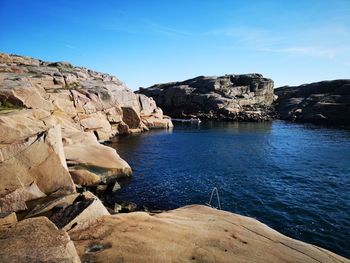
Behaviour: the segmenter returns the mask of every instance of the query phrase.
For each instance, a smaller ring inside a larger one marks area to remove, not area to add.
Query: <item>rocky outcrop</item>
[[[116,152],[113,148],[100,144],[92,133],[76,131],[70,132],[66,131],[63,140],[67,163],[69,164],[71,170],[73,171],[77,169],[91,169],[92,172],[97,171],[102,181],[107,181],[122,176],[129,176],[132,172],[130,167]]]
[[[350,262],[350,261],[318,247],[286,237],[254,219],[210,208],[206,206],[195,205],[181,208],[159,214],[153,215],[142,212],[102,217],[84,228],[74,228],[69,233],[83,262],[194,262],[298,262],[302,263],[313,262]]]
[[[271,118],[273,110],[269,107],[272,103],[274,99],[274,84],[272,80],[265,78],[259,74],[248,74],[244,75],[227,75],[219,77],[207,77],[201,76],[181,82],[177,82],[162,84],[158,84],[145,89],[141,87],[138,93],[152,97],[163,110],[165,114],[175,118],[190,118],[236,120],[245,120],[252,121],[267,120]]]
[[[290,120],[298,122],[308,122],[329,124],[346,125],[350,125],[350,80],[335,80],[331,81],[324,81],[292,87],[287,86],[275,89],[275,93],[279,96],[276,102],[276,107],[281,119]]]
[[[69,236],[64,230],[58,230],[56,226],[45,217],[39,217],[37,218],[28,219],[12,225],[0,227],[0,261],[9,263],[52,262],[77,263],[81,262],[74,245]]]
[[[18,114],[12,113],[4,115],[0,115],[0,134],[4,134],[0,138],[0,212],[6,213],[14,211],[27,210],[26,202],[35,199],[45,196],[60,189],[64,189],[69,192],[75,192],[75,186],[69,173],[65,158],[62,141],[60,126],[49,121],[49,116],[39,110],[38,112],[22,111]],[[45,117],[47,122],[44,121]]]
[[[0,183],[0,211],[11,210],[18,211],[26,208],[24,202],[55,191],[59,188],[66,187],[74,190],[75,188],[67,167],[66,160],[76,183],[86,186],[114,182],[117,177],[131,175],[131,168],[117,153],[114,149],[100,144],[100,140],[109,140],[112,136],[144,131],[154,128],[172,128],[171,120],[164,118],[162,112],[151,98],[133,93],[116,77],[79,67],[75,67],[66,62],[51,63],[31,58],[0,53],[0,176],[3,183]],[[7,204],[16,199],[19,207],[9,207]],[[41,192],[33,193],[35,185]]]
[[[190,206],[159,214],[140,212],[113,216],[109,213],[130,212],[137,209],[136,204],[124,202],[120,205],[113,203],[114,209],[107,209],[100,199],[85,189],[95,189],[97,193],[117,191],[121,186],[115,180],[120,176],[131,175],[131,168],[113,149],[100,144],[98,140],[106,140],[118,135],[144,131],[153,128],[170,128],[172,124],[155,102],[144,95],[131,93],[122,82],[112,76],[73,66],[67,62],[51,63],[25,57],[0,54],[0,253],[0,262],[80,262],[80,258],[85,262],[152,262],[177,261],[224,262],[233,261],[250,262],[350,262],[323,249],[288,238],[280,234],[255,220],[202,206]],[[194,113],[205,118],[247,119],[263,120],[265,115],[256,109],[271,103],[273,99],[269,91],[273,84],[259,74],[197,80],[199,86],[192,83],[187,88],[197,90],[192,94],[194,99],[209,96],[207,102],[215,109],[204,113],[200,111]],[[182,100],[174,99],[181,104]]]
[[[35,204],[25,216],[25,218],[28,218],[40,216],[46,216],[60,229],[69,230],[80,225],[87,224],[91,221],[105,215],[110,215],[107,209],[97,197],[90,192],[85,192],[81,194],[74,194],[58,196],[53,195],[40,200],[36,200]]]
[[[93,132],[99,140],[107,140],[115,135],[142,131],[151,127],[146,127],[142,121],[143,117],[154,116],[159,123],[163,121],[162,113],[153,100],[143,95],[139,95],[132,92],[116,77],[106,74],[97,72],[81,67],[75,67],[66,62],[51,63],[31,58],[0,53],[0,100],[3,110],[18,109],[19,107],[44,110],[53,113],[62,124],[63,130],[76,129],[87,132]],[[170,123],[166,118],[163,123]]]

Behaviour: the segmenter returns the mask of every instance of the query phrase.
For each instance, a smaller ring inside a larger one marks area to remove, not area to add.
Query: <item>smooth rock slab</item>
[[[62,142],[61,131],[60,126],[57,125],[33,136],[28,137],[23,140],[17,141],[11,144],[0,144],[0,198],[18,189],[22,189],[35,183],[38,189],[35,192],[33,189],[26,191],[32,195],[26,194],[15,195],[16,202],[27,201],[31,195],[33,198],[42,196],[41,192],[47,194],[54,192],[61,188],[65,188],[71,192],[75,192],[75,186],[69,173],[65,159]],[[24,200],[18,200],[17,196],[22,196]],[[2,206],[0,202],[0,211]]]
[[[93,133],[73,132],[66,132],[64,135],[64,150],[67,161],[70,165],[75,165],[77,169],[84,168],[90,169],[101,176],[103,181],[104,180],[108,181],[121,176],[130,176],[132,172],[130,167],[117,153],[113,148],[99,144]]]
[[[58,230],[56,226],[45,217],[39,217],[22,221],[10,227],[6,226],[0,228],[0,261],[8,263],[52,262],[69,263],[78,263],[80,261],[73,243],[70,239],[69,235],[63,230]]]
[[[102,217],[87,227],[72,229],[69,233],[76,246],[79,255],[84,262],[252,262],[261,263],[266,262],[321,263],[332,262],[350,262],[350,261],[324,249],[299,241],[289,238],[283,235],[254,219],[210,208],[206,206],[195,205],[153,215],[141,212]]]

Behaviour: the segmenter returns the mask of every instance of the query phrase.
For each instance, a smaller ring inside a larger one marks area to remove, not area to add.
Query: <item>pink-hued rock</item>
[[[0,261],[8,263],[25,263],[48,262],[77,263],[81,262],[74,245],[69,236],[64,230],[59,230],[50,220],[45,217],[39,217],[35,218],[27,219],[9,226],[0,226]]]
[[[64,136],[64,149],[66,157],[68,163],[80,167],[95,169],[99,169],[99,175],[107,178],[107,182],[109,180],[108,178],[124,176],[130,176],[132,172],[130,167],[127,162],[122,159],[113,148],[109,147],[99,144],[96,138],[93,133],[75,132],[66,132]]]
[[[299,263],[330,262],[350,262],[350,261],[322,248],[289,238],[283,235],[254,219],[227,212],[214,209],[204,206],[195,205],[185,207],[155,215],[148,214],[144,212],[138,212],[101,217],[88,225],[72,229],[69,233],[77,249],[79,255],[83,262],[226,262],[272,263],[287,262]]]
[[[124,83],[117,79],[116,77],[79,67],[74,67],[70,64],[65,62],[50,63],[30,58],[0,53],[0,102],[9,104],[20,107],[65,113],[70,118],[70,122],[77,123],[83,131],[95,131],[99,136],[99,140],[106,140],[114,136],[118,133],[119,129],[111,129],[112,126],[122,122],[128,126],[127,133],[137,132],[142,131],[141,125],[141,116],[153,116],[158,118],[160,123],[163,118],[162,111],[158,108],[154,100],[143,95],[136,94],[129,90]]]
[[[61,129],[59,125],[54,126],[46,129],[35,134],[24,136],[23,129],[20,140],[14,141],[11,138],[11,143],[5,143],[0,140],[0,211],[16,211],[25,209],[25,201],[41,197],[46,194],[56,191],[61,188],[64,188],[75,193],[75,186],[68,171],[63,148],[61,133]],[[10,123],[0,124],[0,130],[5,129],[11,129]],[[29,134],[36,129],[27,129]],[[6,142],[8,138],[2,139]]]

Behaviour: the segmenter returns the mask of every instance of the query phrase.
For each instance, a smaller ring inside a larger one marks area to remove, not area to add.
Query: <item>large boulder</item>
[[[71,169],[70,172],[72,178],[75,184],[82,186],[92,186],[97,185],[102,181],[100,176],[92,172],[85,169]]]
[[[28,218],[40,216],[46,216],[60,229],[69,230],[75,227],[79,227],[105,215],[111,215],[98,198],[90,192],[85,192],[81,194],[76,193],[68,195],[55,196],[55,194],[35,201],[33,206],[24,218]]]
[[[289,120],[299,122],[308,122],[330,124],[350,125],[350,80],[333,80],[331,81],[325,81],[291,87],[287,86],[278,88],[274,91],[278,96],[276,103],[276,107],[281,119]]]
[[[62,141],[61,133],[61,129],[59,125],[52,126],[51,128],[38,127],[26,130],[29,134],[25,136],[24,132],[19,126],[16,130],[14,125],[10,122],[3,122],[0,115],[0,131],[8,130],[9,131],[13,128],[15,131],[20,130],[22,131],[13,134],[20,134],[15,141],[12,133],[11,135],[0,138],[0,212],[6,212],[17,211],[26,209],[25,202],[34,199],[44,196],[63,188],[71,192],[75,192],[75,186],[69,173],[65,158]],[[41,128],[45,129],[41,131],[35,130]],[[33,134],[30,132],[38,132]]]
[[[59,122],[47,111],[38,109],[40,110],[19,110],[13,111],[9,113],[3,114],[0,113],[0,142],[2,146],[7,144],[9,145],[17,141],[24,140],[31,136],[42,132],[46,130]]]
[[[333,262],[350,262],[350,261],[324,249],[286,237],[254,219],[207,207],[198,205],[185,207],[155,215],[139,212],[102,217],[90,224],[72,229],[69,233],[76,246],[79,255],[84,262],[225,262],[292,262],[296,263]]]
[[[22,263],[51,262],[74,263],[79,263],[80,260],[74,245],[69,236],[64,230],[58,230],[56,226],[45,217],[39,217],[37,218],[27,219],[13,225],[7,226],[0,226],[0,261],[8,263]]]
[[[202,76],[191,79],[185,81],[162,84],[158,84],[145,89],[140,87],[139,93],[153,98],[157,104],[163,109],[164,113],[175,118],[181,118],[198,117],[204,119],[219,119],[242,120],[266,120],[270,118],[268,110],[274,99],[274,94],[273,90],[274,84],[272,80],[265,78],[259,74],[248,74],[244,75],[228,75],[217,77],[206,77]],[[256,114],[247,114],[246,111],[256,112]]]
[[[32,200],[41,198],[46,196],[47,195],[40,190],[35,182],[34,182],[30,184],[32,185],[26,186],[20,186],[16,189],[7,193],[6,194],[7,191],[1,195],[0,200],[0,213],[4,213],[6,214],[10,213],[14,211],[15,212],[23,211],[28,209],[26,202]]]
[[[75,170],[81,168],[87,169],[97,173],[101,176],[101,180],[107,182],[118,177],[130,176],[132,172],[130,167],[117,153],[113,148],[100,144],[92,133],[80,132],[73,132],[64,132],[64,149],[67,161],[71,168]]]

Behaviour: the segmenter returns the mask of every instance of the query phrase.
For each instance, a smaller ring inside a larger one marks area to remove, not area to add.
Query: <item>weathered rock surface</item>
[[[52,262],[73,263],[81,262],[73,243],[70,239],[69,235],[63,230],[58,230],[56,226],[45,217],[39,217],[30,219],[24,220],[14,225],[8,226],[0,226],[0,261],[8,263]]]
[[[98,185],[101,181],[101,177],[96,174],[84,169],[78,169],[76,170],[70,170],[70,173],[75,184],[83,186],[89,186]]]
[[[292,262],[296,263],[319,262],[350,262],[346,259],[321,248],[289,238],[275,231],[256,220],[227,212],[217,210],[204,206],[189,206],[160,214],[152,215],[142,212],[101,217],[88,226],[72,229],[69,233],[76,246],[79,255],[84,262],[260,262]]]
[[[111,215],[99,199],[90,192],[84,192],[86,193],[77,196],[72,203],[66,206],[61,207],[53,212],[50,217],[49,217],[51,221],[55,223],[57,227],[61,228],[68,231],[69,230],[82,225],[86,225],[93,220],[105,215]]]
[[[25,210],[26,206],[25,202],[34,199],[39,198],[63,188],[71,192],[75,192],[75,186],[69,173],[64,154],[61,133],[61,129],[59,125],[55,125],[50,128],[47,128],[38,126],[32,129],[27,129],[27,137],[24,130],[20,129],[23,123],[19,123],[19,127],[15,130],[16,122],[5,121],[0,115],[0,130],[11,132],[7,135],[0,138],[0,176],[1,180],[0,187],[0,212],[8,212]],[[20,135],[17,140],[14,137]],[[35,134],[30,134],[34,132],[38,132]],[[39,129],[47,129],[41,131]]]
[[[11,212],[13,213],[7,214],[5,215],[0,213],[0,227],[4,227],[13,225],[17,223],[17,217],[15,212]]]
[[[92,172],[96,171],[100,176],[102,181],[107,182],[121,176],[129,176],[132,172],[130,167],[117,153],[113,148],[100,144],[92,133],[75,131],[73,132],[64,132],[64,150],[66,155],[67,163],[75,169],[83,168],[92,170]]]
[[[335,80],[331,81],[324,81],[292,87],[287,86],[275,89],[275,93],[279,96],[276,102],[276,107],[281,119],[290,120],[298,122],[308,122],[329,124],[346,125],[350,125],[350,80]]]
[[[87,132],[93,132],[101,140],[107,140],[114,135],[119,134],[121,129],[124,133],[144,130],[142,117],[151,115],[157,118],[157,122],[162,122],[163,116],[153,100],[143,95],[136,94],[129,90],[126,85],[115,77],[107,74],[97,72],[81,67],[75,67],[66,62],[51,63],[31,58],[0,53],[0,102],[18,107],[46,110],[61,115],[64,120],[63,129],[74,127]],[[118,128],[121,124],[123,129]],[[165,123],[170,122],[165,119]]]
[[[34,181],[33,183],[28,186],[26,186],[20,187],[8,193],[6,193],[7,191],[1,195],[0,200],[0,213],[9,213],[14,211],[15,212],[27,210],[27,207],[26,202],[32,200],[47,196],[38,188],[38,187]]]
[[[79,67],[75,67],[66,62],[51,63],[31,58],[0,53],[0,177],[2,181],[0,185],[0,197],[17,189],[25,187],[34,182],[44,194],[53,192],[59,187],[66,187],[75,188],[67,169],[65,157],[78,183],[86,185],[97,182],[97,178],[92,178],[92,173],[98,174],[103,182],[109,181],[117,177],[131,175],[131,168],[117,153],[114,149],[99,144],[98,140],[108,140],[115,135],[146,131],[152,128],[169,128],[173,125],[168,118],[163,118],[162,112],[156,105],[153,99],[133,93],[116,77]],[[27,199],[23,198],[19,201],[18,196],[25,196],[15,193],[19,206],[11,209],[24,209]],[[62,133],[64,146],[59,142]],[[7,196],[6,203],[13,197]],[[58,125],[63,131],[57,131]],[[80,171],[78,180],[76,171]],[[83,169],[91,171],[82,173]],[[88,177],[84,181],[83,174]]]
[[[30,211],[25,217],[26,218],[41,216],[46,216],[60,229],[68,230],[75,227],[80,226],[98,218],[105,215],[111,215],[108,211],[97,197],[90,192],[85,192],[81,194],[74,194],[55,197],[49,197],[37,200],[36,201],[33,207]]]
[[[259,74],[248,74],[244,75],[227,75],[219,77],[207,77],[201,76],[181,82],[177,82],[162,84],[158,84],[145,89],[142,88],[137,92],[153,98],[156,102],[163,110],[165,114],[175,118],[187,118],[194,117],[204,119],[246,120],[251,120],[256,121],[263,120],[267,120],[271,118],[271,110],[269,107],[272,103],[274,99],[274,84],[272,80],[265,78]]]

